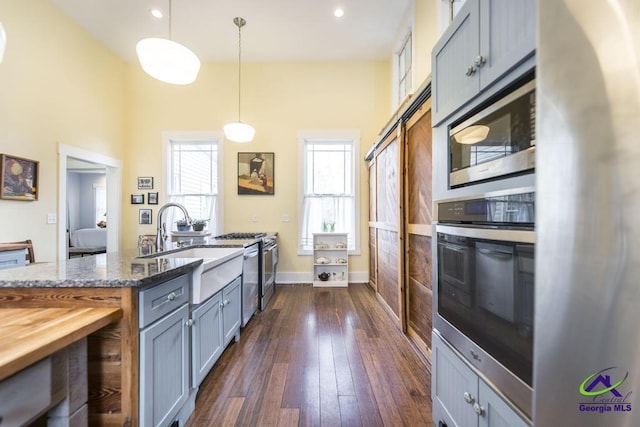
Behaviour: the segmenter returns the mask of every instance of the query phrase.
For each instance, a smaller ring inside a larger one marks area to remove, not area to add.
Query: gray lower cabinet
[[[433,100],[433,125],[437,124],[463,105],[475,95],[489,86],[506,73],[534,53],[536,39],[535,0],[467,0],[434,47],[432,54],[434,95]]]
[[[140,331],[140,426],[165,426],[171,423],[189,397],[189,336],[188,332],[189,306],[187,302],[175,310]]]
[[[239,333],[241,321],[241,275],[213,296],[193,309],[191,318],[192,322],[192,387],[197,388],[216,362],[229,342],[235,337],[239,337]]]
[[[223,315],[224,347],[235,337],[238,339],[241,322],[241,277],[238,277],[223,289],[222,293]]]
[[[192,374],[192,387],[197,388],[222,353],[223,349],[222,330],[222,292],[219,292],[205,302],[197,306],[192,312],[192,317],[193,322],[192,331],[192,361],[193,365]]]
[[[469,367],[442,339],[435,331],[432,337],[432,361],[433,367],[432,390],[433,414],[435,427],[528,427],[529,423],[525,420]]]

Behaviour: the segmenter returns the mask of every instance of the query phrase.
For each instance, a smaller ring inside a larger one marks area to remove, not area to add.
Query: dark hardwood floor
[[[276,294],[265,311],[257,314],[241,332],[240,343],[231,343],[200,387],[196,402],[196,409],[186,426],[365,426],[431,426],[430,372],[366,284],[339,288],[314,288],[309,285],[278,285]]]

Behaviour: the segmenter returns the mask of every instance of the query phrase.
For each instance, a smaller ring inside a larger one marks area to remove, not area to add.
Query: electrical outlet
[[[255,214],[254,213],[251,217],[251,221],[253,222],[257,222],[257,215]]]
[[[48,214],[47,215],[47,224],[56,224],[57,220],[56,215],[55,213],[50,213]]]
[[[288,214],[284,214],[283,216],[282,214],[282,222],[289,222],[290,220],[290,216]]]

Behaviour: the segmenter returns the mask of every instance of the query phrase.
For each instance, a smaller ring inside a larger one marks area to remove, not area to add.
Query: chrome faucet
[[[164,244],[168,236],[166,229],[166,224],[162,220],[162,216],[165,210],[171,207],[175,207],[181,210],[184,214],[187,224],[191,224],[191,219],[188,213],[186,208],[182,205],[174,202],[170,202],[165,204],[159,209],[157,217],[157,228],[156,243],[156,247],[159,252],[164,250]]]

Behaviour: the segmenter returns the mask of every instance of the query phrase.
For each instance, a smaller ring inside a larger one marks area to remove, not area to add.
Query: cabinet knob
[[[479,68],[483,66],[486,62],[486,58],[484,56],[480,55],[475,59],[474,63],[475,67]]]
[[[467,69],[465,73],[468,77],[469,76],[473,75],[476,71],[476,67],[474,65],[470,65]]]
[[[231,301],[229,300],[231,299],[227,299],[224,301],[224,305],[226,306],[229,305]]]
[[[167,295],[167,300],[169,301],[173,301],[175,300],[177,296],[175,292],[171,292],[171,293]]]
[[[185,322],[185,326],[189,327],[193,326],[194,322],[194,320],[193,319],[189,319]]]
[[[475,413],[479,416],[483,416],[485,412],[485,411],[484,407],[477,403],[474,403],[473,408]]]
[[[464,398],[465,402],[469,404],[473,404],[475,401],[475,399],[473,395],[468,392],[464,392]]]

